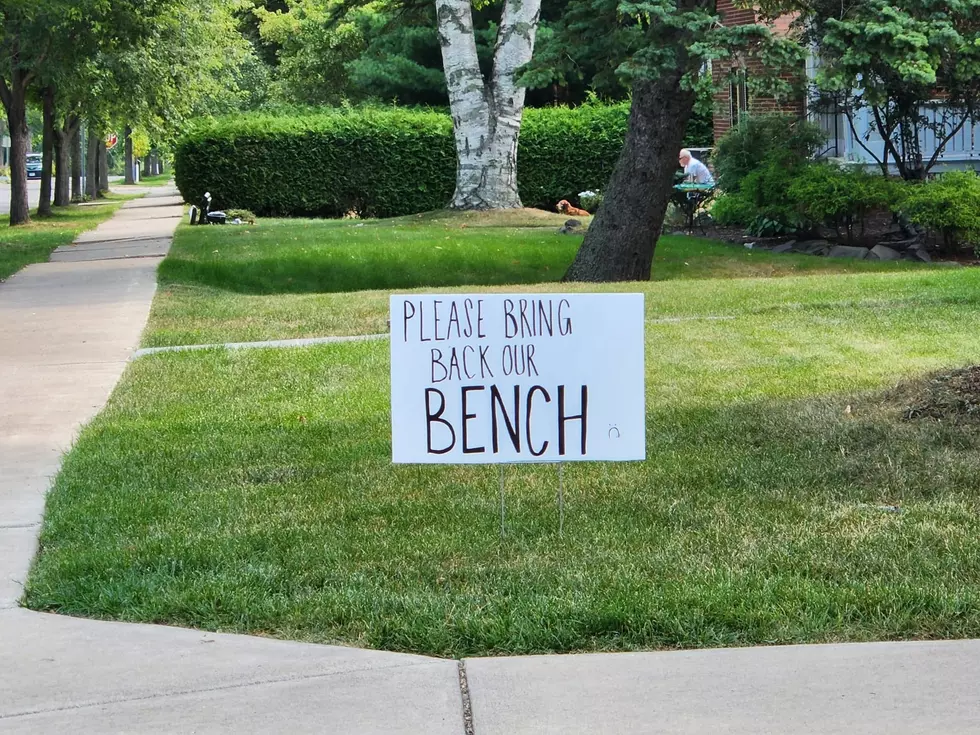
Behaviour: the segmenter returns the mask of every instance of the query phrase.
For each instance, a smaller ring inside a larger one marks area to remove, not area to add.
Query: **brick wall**
[[[715,141],[731,127],[732,111],[731,88],[725,80],[732,69],[742,70],[747,78],[763,76],[765,70],[761,62],[756,58],[734,59],[727,60],[716,60],[712,65],[712,72],[716,85],[721,85],[721,90],[714,95],[715,107],[713,117],[713,130]],[[748,94],[744,106],[749,112],[758,114],[780,112],[791,114],[801,117],[805,114],[803,99],[780,102],[768,97],[759,97]],[[744,25],[757,22],[755,12],[751,9],[735,7],[733,0],[717,0],[717,9],[725,26]],[[793,20],[793,16],[784,16],[775,20],[774,27],[775,32],[788,33]],[[798,80],[805,72],[802,68],[799,72],[780,74],[782,78],[792,81]]]

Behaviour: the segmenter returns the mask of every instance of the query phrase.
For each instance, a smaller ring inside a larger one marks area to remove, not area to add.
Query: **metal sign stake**
[[[559,520],[559,536],[563,535],[564,515],[564,463],[560,462],[558,464],[558,498]]]
[[[504,465],[498,465],[499,475],[499,491],[500,513],[500,535],[502,539],[505,534],[505,496]]]

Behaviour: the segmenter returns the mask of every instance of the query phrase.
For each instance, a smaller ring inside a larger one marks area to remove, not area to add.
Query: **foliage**
[[[579,193],[579,202],[581,207],[591,213],[595,213],[603,201],[603,196],[601,192],[587,190]]]
[[[808,221],[822,223],[835,229],[840,237],[842,231],[849,242],[853,241],[855,225],[860,225],[860,232],[864,234],[866,216],[876,210],[895,208],[900,198],[900,184],[880,174],[871,173],[860,167],[841,168],[827,163],[817,163],[802,168],[788,189],[787,194],[801,216]]]
[[[838,0],[816,0],[806,17],[805,37],[821,49],[821,60],[815,82],[829,108],[843,113],[852,127],[857,141],[887,174],[890,161],[904,179],[924,179],[941,156],[946,145],[968,120],[976,120],[980,107],[980,5],[974,0],[936,4],[933,0],[849,0],[843,7]],[[872,122],[867,132],[858,128],[855,119],[860,111],[867,111]],[[886,142],[883,148],[869,140],[872,132]],[[922,150],[927,140],[936,144],[933,153]],[[937,89],[943,92],[937,102]]]
[[[205,191],[212,191],[216,206],[251,209],[261,216],[306,214],[339,217],[351,211],[367,217],[385,217],[431,210],[445,206],[453,192],[456,162],[450,117],[442,113],[391,108],[342,108],[313,115],[282,117],[254,114],[205,122],[181,140],[177,149],[175,179],[186,200],[197,201]],[[552,209],[555,203],[606,181],[622,147],[627,111],[626,105],[589,105],[574,109],[560,108],[528,110],[525,116],[518,159],[519,190],[526,205]]]
[[[754,205],[737,192],[720,193],[711,204],[710,215],[714,222],[723,226],[747,226],[758,214]]]
[[[755,210],[760,224],[766,219],[781,223],[791,231],[805,226],[793,201],[786,195],[797,175],[807,167],[808,162],[799,160],[793,152],[787,150],[773,149],[768,152],[759,166],[752,170],[742,179],[738,192]],[[754,234],[761,235],[761,230],[756,230]]]
[[[902,212],[910,221],[941,234],[945,245],[949,247],[959,244],[968,244],[980,249],[980,179],[975,172],[948,172],[935,179],[908,187],[902,205]]]
[[[735,192],[748,174],[761,166],[764,160],[774,151],[779,152],[783,160],[790,160],[796,165],[810,159],[826,139],[826,134],[815,124],[782,114],[747,115],[718,141],[712,158],[717,184],[725,192]]]

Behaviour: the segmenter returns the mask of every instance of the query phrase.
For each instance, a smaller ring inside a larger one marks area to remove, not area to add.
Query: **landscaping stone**
[[[901,254],[897,251],[883,244],[880,243],[871,249],[868,258],[876,258],[880,260],[895,260],[900,258]]]
[[[794,251],[810,255],[822,255],[831,249],[831,245],[829,241],[825,240],[808,240],[796,243],[793,248]]]
[[[865,259],[869,255],[869,250],[863,247],[847,246],[837,245],[830,249],[827,257],[840,258]]]
[[[921,244],[920,238],[911,238],[892,241],[884,241],[879,243],[879,245],[883,245],[894,250],[900,251],[909,249]]]
[[[558,234],[576,234],[581,232],[582,221],[575,219],[570,219],[565,221],[564,225],[558,230]]]
[[[772,249],[772,253],[784,253],[793,250],[795,245],[795,241],[790,241],[785,243],[784,243],[777,246]]]
[[[912,257],[924,262],[930,263],[932,262],[932,258],[924,247],[909,251],[912,255]]]

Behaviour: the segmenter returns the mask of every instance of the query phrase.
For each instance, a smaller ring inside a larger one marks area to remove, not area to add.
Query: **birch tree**
[[[457,159],[456,189],[449,206],[455,209],[495,209],[518,208],[522,206],[517,185],[517,147],[524,106],[525,90],[516,80],[516,71],[531,61],[540,11],[540,0],[505,0],[493,55],[492,70],[487,78],[480,69],[470,0],[436,0],[438,30],[453,122]]]

